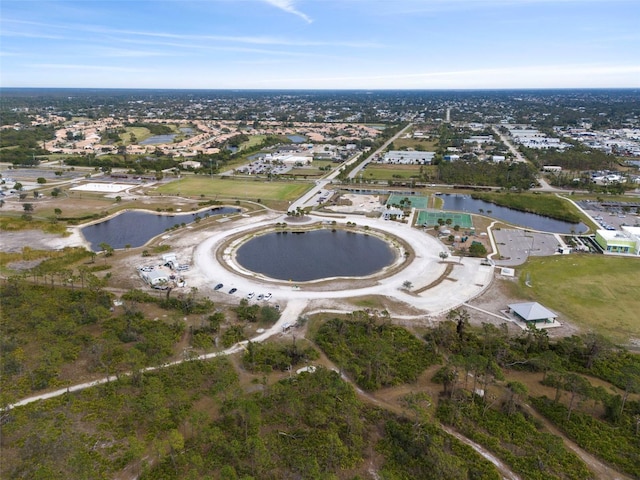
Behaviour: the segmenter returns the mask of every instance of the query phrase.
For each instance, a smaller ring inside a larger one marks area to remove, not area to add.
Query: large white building
[[[386,153],[382,159],[382,163],[391,164],[417,164],[426,165],[431,164],[436,152],[414,151],[397,151],[393,150]]]
[[[530,127],[526,127],[513,125],[504,125],[508,130],[510,135],[515,143],[520,144],[528,148],[539,149],[554,148],[562,150],[571,146],[571,145],[561,141],[560,138],[550,137],[536,129]]]

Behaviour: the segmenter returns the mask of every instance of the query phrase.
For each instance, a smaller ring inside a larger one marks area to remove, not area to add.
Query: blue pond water
[[[174,138],[178,135],[174,134],[166,134],[164,135],[157,135],[149,137],[139,142],[140,145],[150,145],[157,144],[172,143]]]
[[[283,232],[265,234],[248,241],[238,249],[236,257],[239,264],[254,272],[261,273],[271,278],[301,282],[333,277],[353,277],[370,275],[391,264],[394,260],[394,253],[387,243],[377,237],[340,230],[334,231],[325,229],[301,233]]]
[[[91,246],[92,251],[101,251],[99,245],[103,242],[117,249],[127,246],[136,247],[142,246],[152,238],[172,227],[183,223],[188,224],[192,222],[198,217],[203,218],[207,215],[222,215],[240,212],[239,209],[228,207],[219,207],[197,213],[168,215],[160,215],[149,212],[131,211],[124,212],[108,220],[82,228],[82,233]]]
[[[294,143],[303,143],[307,141],[307,139],[306,137],[301,135],[293,134],[294,135],[289,135],[286,137]]]
[[[458,211],[470,213],[481,213],[480,210],[483,210],[483,214],[506,222],[536,230],[554,233],[569,234],[573,232],[580,233],[587,231],[588,227],[582,223],[572,223],[554,219],[548,217],[520,211],[496,205],[492,203],[477,199],[474,199],[466,195],[448,194],[440,195],[444,202],[443,210]]]

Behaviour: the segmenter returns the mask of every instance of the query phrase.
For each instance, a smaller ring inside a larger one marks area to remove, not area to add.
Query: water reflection
[[[87,241],[91,244],[91,250],[96,251],[101,250],[99,244],[105,243],[116,249],[121,248],[142,246],[154,237],[177,225],[193,223],[198,217],[203,218],[208,215],[222,215],[240,212],[239,209],[228,207],[218,207],[196,213],[164,215],[141,211],[130,211],[124,212],[108,220],[82,228],[82,233]]]
[[[576,224],[539,215],[515,210],[478,199],[474,199],[467,195],[449,194],[444,194],[440,196],[444,201],[443,209],[448,210],[483,214],[506,222],[541,231],[568,234],[573,232],[578,233],[586,232],[588,228],[585,224],[581,223]]]
[[[340,230],[335,231],[324,229],[301,233],[283,232],[265,234],[248,241],[238,249],[236,257],[239,264],[248,269],[275,279],[297,281],[301,282],[331,277],[353,277],[370,275],[391,264],[394,259],[394,252],[385,241],[373,236]]]

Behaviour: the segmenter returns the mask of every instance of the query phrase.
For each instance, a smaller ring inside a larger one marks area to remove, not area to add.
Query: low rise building
[[[640,255],[640,227],[635,227],[623,226],[621,230],[596,230],[595,240],[602,249],[605,254],[623,254]]]
[[[512,304],[508,305],[510,314],[514,315],[517,319],[523,321],[527,324],[531,324],[535,325],[539,323],[546,324],[554,324],[558,315],[537,302],[527,302],[525,303]]]
[[[426,165],[431,164],[436,152],[417,151],[396,151],[392,150],[385,154],[382,160],[383,163],[392,164],[417,164]]]

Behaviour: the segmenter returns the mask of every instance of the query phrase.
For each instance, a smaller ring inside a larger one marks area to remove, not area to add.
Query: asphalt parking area
[[[554,234],[537,233],[519,229],[503,229],[498,230],[493,230],[493,234],[500,257],[494,258],[496,264],[506,266],[512,266],[519,265],[525,262],[529,256],[547,256],[555,254],[560,246]]]

